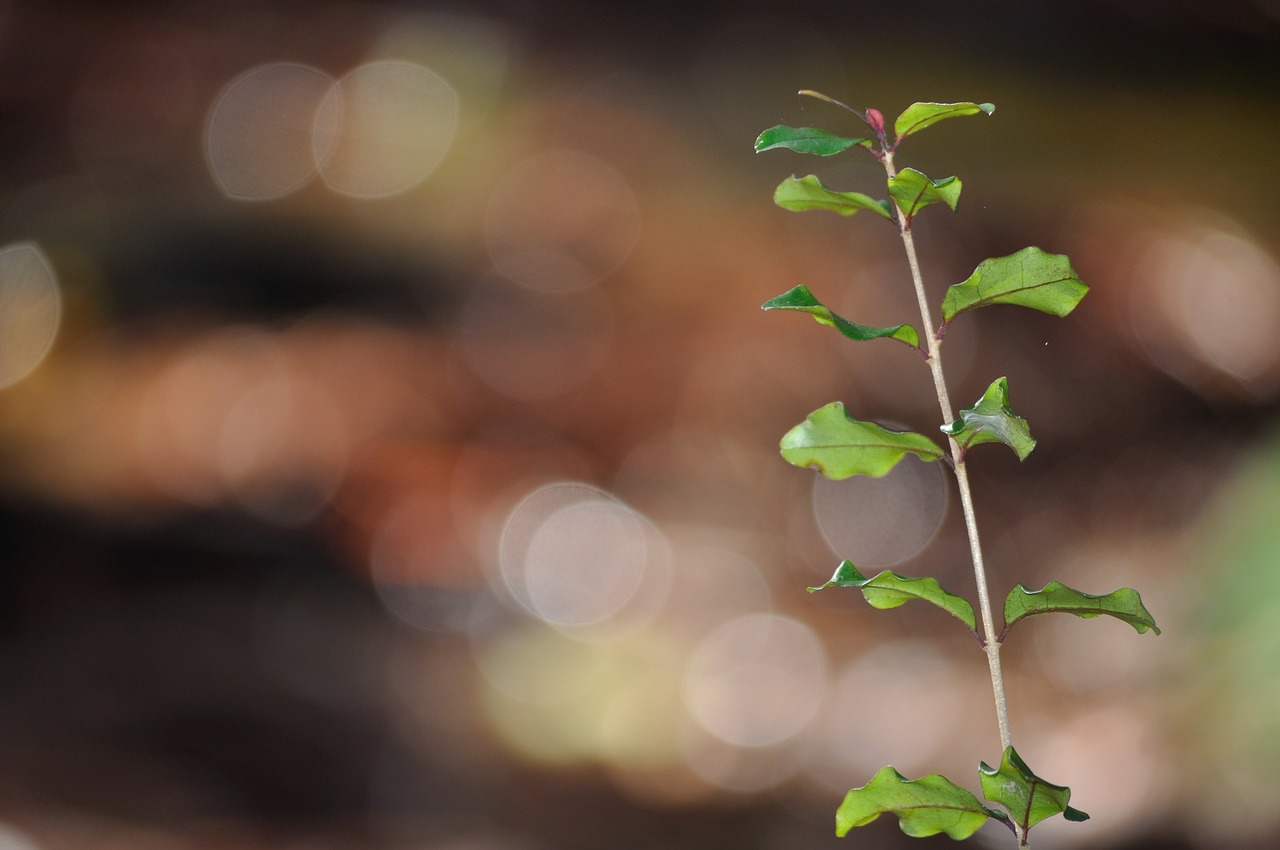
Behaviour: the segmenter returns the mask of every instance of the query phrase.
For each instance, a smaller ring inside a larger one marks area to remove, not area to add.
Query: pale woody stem
[[[949,443],[969,541],[983,630],[984,650],[987,657],[994,696],[1002,748],[1011,747],[1011,736],[999,652],[1001,644],[997,640],[983,557],[979,539],[975,513],[965,463],[959,445],[949,436]],[[911,231],[906,225],[906,217],[899,207],[898,216],[901,236],[910,268],[921,317],[923,336],[927,342],[927,353],[938,401],[945,424],[954,421],[955,417],[945,383],[940,350],[941,344],[935,332]],[[883,161],[890,180],[896,175],[891,152],[885,152]]]

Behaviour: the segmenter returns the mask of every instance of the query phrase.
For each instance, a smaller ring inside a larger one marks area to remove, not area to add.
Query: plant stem
[[[1001,644],[997,638],[973,503],[963,452],[954,438],[948,437],[951,454],[968,536],[983,628],[983,648],[987,657],[1003,751],[1012,745],[1007,706],[999,655]],[[906,216],[899,206],[897,216],[901,238],[910,268],[921,317],[922,331],[928,346],[927,357],[944,423],[954,422],[955,416],[945,383],[941,355],[941,343],[935,332],[912,235]],[[892,150],[883,150],[882,162],[891,181],[896,174]],[[1024,834],[1018,838],[1025,842]]]

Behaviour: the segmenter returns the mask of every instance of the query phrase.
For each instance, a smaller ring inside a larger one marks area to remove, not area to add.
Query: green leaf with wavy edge
[[[981,398],[972,406],[961,410],[957,420],[941,427],[942,432],[955,439],[963,451],[967,451],[971,446],[991,442],[999,442],[1009,446],[1022,462],[1036,446],[1036,440],[1032,438],[1027,421],[1012,410],[1009,401],[1007,378],[1001,377],[992,383]]]
[[[797,128],[784,125],[777,125],[764,131],[756,140],[754,148],[757,153],[779,148],[791,150],[795,152],[820,156],[831,156],[845,151],[855,146],[870,147],[872,141],[867,138],[857,138],[841,137],[821,129],[806,127]]]
[[[988,766],[985,762],[980,764],[980,780],[984,795],[988,800],[1002,806],[1019,829],[1024,843],[1027,831],[1047,818],[1060,813],[1069,821],[1089,820],[1089,815],[1068,805],[1071,793],[1069,788],[1052,784],[1035,775],[1011,746],[1005,749],[999,769]]]
[[[1019,620],[1038,614],[1057,612],[1066,613],[1087,619],[1104,615],[1114,617],[1130,624],[1140,634],[1150,630],[1159,636],[1160,630],[1152,616],[1145,607],[1138,592],[1131,588],[1121,588],[1104,595],[1087,594],[1052,580],[1039,591],[1031,591],[1021,584],[1016,585],[1006,598],[1004,607],[1005,633]]]
[[[939,121],[950,118],[984,113],[990,115],[996,110],[994,104],[966,102],[954,103],[936,103],[926,102],[912,104],[895,120],[894,129],[898,141]]]
[[[1081,281],[1065,255],[1049,254],[1036,247],[1029,247],[1011,255],[982,261],[966,281],[950,286],[945,293],[943,304],[944,327],[958,315],[969,310],[994,304],[1009,304],[1027,307],[1061,317],[1070,313],[1088,291],[1088,286]]]
[[[823,185],[815,175],[808,175],[803,178],[789,177],[778,186],[774,194],[774,203],[790,211],[825,210],[848,216],[864,209],[869,210],[887,219],[893,219],[888,200],[876,200],[863,193],[834,191]]]
[[[800,285],[762,304],[762,310],[788,310],[809,313],[819,323],[836,328],[845,337],[858,341],[865,341],[881,338],[891,338],[919,349],[919,334],[913,326],[906,324],[889,327],[870,327],[853,322],[834,313],[817,299],[806,286]]]
[[[956,840],[962,840],[972,835],[990,818],[1007,821],[1004,815],[985,806],[970,792],[938,774],[931,774],[909,781],[890,765],[878,771],[869,783],[847,793],[836,814],[836,835],[843,837],[853,828],[871,823],[886,812],[898,816],[901,830],[910,837],[926,837],[943,833]]]
[[[842,402],[833,402],[811,413],[804,421],[786,433],[780,443],[782,457],[793,465],[812,468],[828,478],[837,480],[856,475],[883,477],[909,452],[927,461],[935,461],[945,456],[944,452],[930,439],[917,433],[891,431],[873,423],[856,420],[848,415]]]
[[[902,211],[908,225],[920,210],[933,203],[945,203],[952,211],[956,210],[963,183],[956,177],[948,177],[937,181],[931,180],[928,176],[913,168],[904,168],[888,181],[888,193]]]
[[[821,586],[806,588],[810,593],[833,587],[855,587],[861,590],[867,602],[873,607],[883,610],[895,608],[913,600],[919,600],[931,603],[961,620],[971,631],[976,633],[976,621],[974,609],[968,601],[943,589],[936,579],[929,577],[909,577],[885,570],[871,578],[864,577],[850,560],[844,560],[837,568],[831,579]]]

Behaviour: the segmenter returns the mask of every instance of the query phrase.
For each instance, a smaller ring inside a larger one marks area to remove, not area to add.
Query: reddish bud
[[[883,137],[884,133],[884,120],[882,114],[877,110],[869,107],[866,111],[866,118],[867,122],[871,128],[879,137]]]

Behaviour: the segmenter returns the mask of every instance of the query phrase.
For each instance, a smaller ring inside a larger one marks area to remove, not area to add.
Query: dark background
[[[826,543],[814,519],[812,476],[777,459],[777,437],[815,408],[839,398],[860,415],[930,433],[938,422],[926,369],[892,342],[851,343],[799,316],[759,313],[762,301],[804,282],[841,313],[871,325],[910,321],[914,303],[895,234],[873,217],[783,213],[769,202],[779,179],[812,171],[837,188],[874,193],[884,176],[872,158],[753,154],[755,134],[777,122],[857,133],[853,117],[795,92],[807,87],[892,117],[914,101],[994,101],[996,114],[943,123],[904,144],[898,163],[966,181],[958,215],[931,208],[914,227],[933,297],[983,260],[1033,244],[1068,255],[1093,292],[1067,320],[1004,307],[971,314],[945,340],[952,400],[967,405],[1001,374],[1041,444],[1024,465],[998,446],[970,456],[994,593],[1057,579],[1091,592],[1137,586],[1165,633],[1138,635],[1119,621],[1048,617],[1019,626],[1005,653],[1018,751],[1094,820],[1038,827],[1036,847],[1269,847],[1280,837],[1280,525],[1280,217],[1276,212],[1280,5],[1272,2],[593,4],[535,3],[3,4],[0,16],[0,248],[34,244],[56,280],[61,322],[49,353],[0,344],[0,366],[34,370],[0,392],[0,849],[217,848],[765,848],[911,845],[889,817],[838,842],[831,816],[842,795],[888,761],[910,776],[939,771],[976,790],[976,763],[1000,758],[983,658],[942,613],[916,605],[880,613],[838,590],[806,595],[845,556],[973,593],[959,509],[932,467],[826,492],[854,517],[843,543]],[[435,148],[391,93],[364,159],[344,149],[316,172],[308,123],[257,150],[254,129],[314,110],[303,98],[213,121],[230,83],[268,63],[299,63],[312,84],[387,59],[457,93],[456,128]],[[591,627],[566,626],[520,594],[591,606],[625,591],[638,593]],[[374,179],[391,163],[436,160],[384,197],[343,180],[339,163]],[[272,198],[233,190],[301,166],[302,180]],[[539,516],[529,494],[571,493],[588,500]],[[754,719],[777,733],[735,743],[723,730]],[[536,567],[547,584],[514,589],[503,574]],[[20,305],[7,294],[4,332],[21,339]]]

